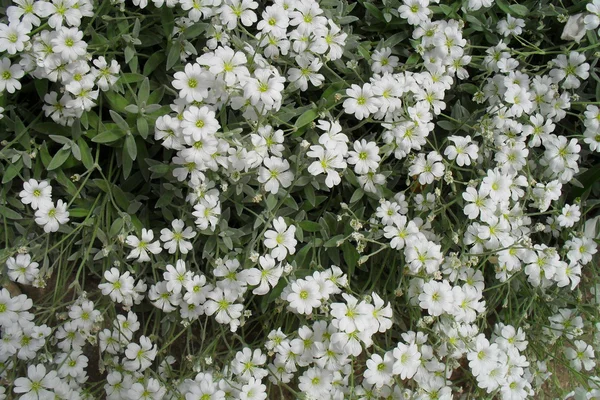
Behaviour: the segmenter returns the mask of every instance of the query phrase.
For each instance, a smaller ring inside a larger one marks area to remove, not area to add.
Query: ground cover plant
[[[600,80],[596,67],[600,53],[600,1],[420,0],[349,1],[329,0],[132,0],[4,0],[0,25],[0,273],[0,399],[420,399],[600,398],[600,379],[595,359],[600,348],[600,282],[597,259],[600,176]]]

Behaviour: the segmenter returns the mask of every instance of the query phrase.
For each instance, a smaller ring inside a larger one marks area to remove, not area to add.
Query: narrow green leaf
[[[148,97],[149,99],[150,88],[149,83],[149,79],[146,77],[142,82],[140,85],[137,96],[138,98],[138,104],[145,103],[147,103]]]
[[[316,206],[316,201],[315,192],[313,186],[309,183],[304,189],[304,193],[306,198],[313,208]]]
[[[15,211],[5,206],[0,205],[0,215],[8,219],[15,220],[23,219],[21,215]]]
[[[92,168],[94,164],[94,160],[90,149],[87,143],[83,138],[79,138],[77,141],[81,154],[81,160],[84,165],[88,170]]]
[[[143,75],[148,76],[166,59],[165,54],[162,52],[156,52],[151,55],[146,62],[143,69]]]
[[[363,189],[359,188],[357,188],[352,195],[350,200],[350,204],[352,204],[358,201],[363,197],[365,193]]]
[[[354,245],[347,241],[342,245],[342,248],[344,260],[348,268],[347,274],[349,279],[351,279],[355,268],[360,257],[360,256]]]
[[[316,232],[320,231],[321,227],[319,223],[307,220],[303,221],[300,221],[298,225],[304,230],[310,232]]]
[[[314,109],[310,109],[305,112],[296,120],[295,127],[299,129],[307,125],[313,121],[318,117],[317,111]]]
[[[135,160],[137,156],[137,148],[134,137],[130,134],[126,136],[125,141],[125,146],[128,154],[131,159],[131,160]]]
[[[130,103],[124,97],[117,93],[113,91],[106,91],[108,92],[103,92],[105,96],[109,103],[110,107],[114,110],[118,112],[126,112],[125,107]]]
[[[122,138],[125,134],[121,129],[116,128],[114,129],[108,130],[101,133],[93,138],[92,139],[93,142],[98,143],[110,143],[118,140]]]
[[[142,116],[139,116],[136,121],[138,133],[145,139],[147,138],[149,129],[147,120]]]
[[[177,40],[177,42],[172,42],[170,49],[168,53],[166,65],[166,70],[168,71],[172,69],[175,64],[179,61],[180,53],[180,44]]]
[[[70,155],[71,153],[71,149],[67,149],[61,148],[55,155],[50,162],[50,163],[47,168],[49,170],[53,170],[58,168],[64,164]]]
[[[2,184],[8,183],[18,175],[23,166],[23,164],[21,160],[20,160],[15,164],[9,164],[5,171],[3,176],[2,179]]]

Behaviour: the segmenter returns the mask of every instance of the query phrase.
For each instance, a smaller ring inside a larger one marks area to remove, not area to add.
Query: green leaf
[[[304,193],[306,198],[313,208],[316,206],[316,201],[315,192],[313,186],[309,183],[304,189]]]
[[[194,38],[205,32],[208,26],[208,24],[204,23],[194,23],[189,27],[185,29],[184,34],[185,39],[189,40]]]
[[[296,120],[295,127],[299,129],[307,125],[313,121],[318,117],[318,112],[314,109],[310,109],[305,112]]]
[[[128,65],[136,54],[135,49],[132,44],[125,46],[124,55],[125,61]]]
[[[38,132],[50,135],[51,134],[55,134],[63,136],[70,136],[71,132],[69,128],[59,125],[53,122],[43,122],[33,125],[32,129]]]
[[[368,10],[370,14],[374,16],[377,19],[381,21],[385,21],[385,20],[381,11],[374,5],[365,1],[366,2],[363,2],[364,7]]]
[[[172,42],[167,58],[166,66],[166,70],[168,71],[172,69],[175,64],[179,61],[180,57],[180,44],[177,40],[177,42]]]
[[[266,201],[267,209],[268,210],[270,211],[274,209],[277,203],[277,199],[276,195],[270,194],[266,197]]]
[[[324,247],[328,248],[337,247],[337,243],[341,240],[344,239],[345,235],[341,234],[340,234],[331,238],[324,243],[323,246]]]
[[[173,12],[170,8],[166,7],[161,7],[160,14],[161,24],[163,28],[163,32],[166,38],[171,38],[174,26],[175,25]]]
[[[307,220],[298,223],[299,226],[304,230],[308,232],[316,232],[320,231],[321,227],[319,223]]]
[[[21,215],[15,211],[5,206],[0,205],[0,215],[8,219],[15,220],[23,219]]]
[[[145,103],[147,103],[148,97],[149,99],[150,88],[149,84],[149,80],[146,76],[142,82],[139,87],[137,96],[138,98],[138,104]]]
[[[110,107],[115,111],[124,113],[126,112],[125,107],[129,104],[128,100],[119,94],[113,91],[108,91],[103,93],[104,94],[109,103]]]
[[[120,128],[124,131],[128,131],[129,130],[129,126],[128,124],[123,117],[122,117],[116,112],[112,110],[109,110],[109,113],[112,119],[117,125]]]
[[[37,93],[39,97],[43,99],[44,97],[48,92],[48,80],[46,79],[35,79],[34,82],[35,88]]]
[[[347,274],[349,279],[351,279],[355,268],[360,257],[360,256],[354,245],[353,245],[347,240],[342,246],[344,260],[348,268]]]
[[[84,165],[88,170],[92,169],[94,164],[94,160],[90,149],[87,143],[83,138],[79,138],[77,141],[81,154],[81,160]]]
[[[165,54],[162,52],[156,52],[151,55],[146,62],[143,69],[143,75],[148,76],[166,59]]]
[[[136,121],[138,133],[145,139],[147,138],[149,129],[147,120],[142,116],[139,116]]]
[[[358,201],[363,197],[365,193],[363,189],[359,188],[357,188],[354,192],[350,200],[350,204],[352,204]]]
[[[120,129],[116,128],[114,129],[108,130],[101,133],[93,138],[92,139],[93,142],[98,143],[110,143],[118,140],[125,136],[125,132],[124,131]]]
[[[134,137],[130,134],[126,136],[125,141],[125,147],[129,156],[131,160],[135,160],[137,156],[137,148]]]
[[[23,161],[19,160],[16,164],[9,164],[5,172],[4,170],[4,174],[2,177],[2,183],[7,183],[13,180],[15,176],[17,176],[23,167]]]
[[[408,32],[399,32],[391,36],[384,41],[384,47],[388,47],[392,48],[401,42],[408,38],[409,35]]]
[[[135,73],[123,73],[121,76],[120,82],[125,83],[135,83],[143,81],[145,78],[145,76],[141,74]]]
[[[451,121],[437,121],[436,124],[442,129],[448,131],[453,131],[457,129],[457,127],[455,123]]]
[[[123,175],[123,176],[126,180],[130,175],[132,170],[133,165],[133,161],[130,156],[126,155],[127,151],[125,147],[122,149],[121,156]],[[124,207],[125,211],[128,207]]]
[[[71,149],[67,149],[61,148],[55,155],[52,159],[50,163],[47,168],[49,170],[53,170],[58,168],[64,164],[70,155],[71,153]]]
[[[529,12],[529,10],[526,6],[519,4],[513,4],[511,5],[510,6],[510,10],[515,14],[519,16],[524,17],[528,16]]]
[[[83,217],[87,217],[90,212],[90,210],[85,208],[72,208],[74,209],[69,209],[69,216],[72,217],[79,218]]]

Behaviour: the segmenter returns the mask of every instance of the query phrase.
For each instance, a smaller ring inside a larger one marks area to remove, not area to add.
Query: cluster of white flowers
[[[58,231],[60,225],[66,224],[69,220],[69,213],[67,210],[67,205],[62,200],[58,200],[55,205],[52,199],[52,186],[45,180],[39,182],[33,178],[28,181],[24,182],[23,189],[20,193],[21,200],[23,204],[29,204],[35,212],[35,222],[39,225],[43,227],[46,233],[54,232]]]
[[[0,51],[20,57],[16,63],[5,56],[0,62],[0,91],[14,92],[21,89],[20,79],[26,74],[38,79],[45,79],[60,84],[60,91],[49,91],[44,97],[44,108],[45,114],[61,125],[71,125],[76,118],[80,118],[85,111],[89,111],[95,104],[100,90],[106,91],[116,82],[120,67],[114,59],[109,63],[102,55],[90,61],[87,57],[87,42],[83,39],[84,33],[79,30],[82,18],[94,16],[92,2],[87,0],[54,0],[52,1],[18,1],[6,9],[8,24],[0,23]]]
[[[597,251],[596,228],[583,229],[590,203],[569,194],[584,161],[600,152],[600,107],[583,101],[580,115],[571,112],[592,73],[586,48],[536,53],[553,59],[546,65],[533,67],[511,43],[537,48],[519,37],[527,32],[527,20],[506,13],[490,29],[502,39],[489,46],[470,46],[464,20],[433,20],[435,14],[458,15],[438,0],[404,0],[390,13],[409,28],[419,71],[385,40],[360,47],[361,58],[343,62],[362,40],[344,25],[355,17],[343,11],[360,3],[307,0],[275,0],[266,5],[252,0],[152,0],[153,7],[163,9],[167,18],[178,6],[170,41],[183,65],[172,74],[172,103],[154,119],[154,138],[165,159],[169,184],[183,204],[176,216],[169,210],[164,220],[130,223],[135,211],[120,212],[119,246],[108,246],[107,233],[98,228],[105,263],[95,265],[90,275],[104,297],[86,294],[76,283],[64,291],[77,293],[64,309],[35,309],[29,297],[0,289],[0,376],[23,399],[104,397],[117,400],[164,399],[210,400],[271,398],[268,387],[291,385],[305,399],[450,399],[462,388],[453,381],[458,373],[480,393],[505,400],[533,397],[550,375],[545,359],[562,357],[574,371],[596,374],[596,354],[600,349],[600,323],[576,307],[582,303],[581,285]],[[104,91],[119,90],[120,65],[103,50],[97,57],[84,38],[83,17],[95,18],[92,0],[13,0],[0,31],[0,92],[16,93],[25,75],[52,83],[44,98],[43,113],[57,124],[71,126],[91,111]],[[53,198],[49,180],[27,179],[19,195],[45,233],[69,230],[69,204]],[[6,276],[17,285],[43,287],[51,271],[33,246],[6,250]],[[105,394],[90,394],[87,387],[90,346],[98,346]],[[267,335],[247,343],[244,331],[257,306],[268,314]],[[175,331],[191,327],[192,335],[201,337],[201,349],[220,355],[217,364],[197,356]],[[478,111],[447,100],[474,68],[479,69],[476,84],[462,84]],[[525,303],[544,302],[543,327],[529,327],[530,308],[510,304],[516,292]],[[594,0],[586,5],[585,28],[591,31],[600,27],[600,0]],[[201,25],[206,20],[206,42],[200,53],[185,32]],[[492,7],[494,0],[462,1],[464,14]],[[340,88],[326,99],[311,100],[334,75]],[[574,138],[562,124],[572,116],[581,119],[581,133]],[[600,399],[600,378],[593,376],[583,396]],[[82,230],[109,216],[90,209],[90,221],[76,227]],[[388,254],[382,264],[356,272],[383,250]],[[374,290],[357,292],[362,274],[368,272]],[[538,345],[563,346],[557,355],[540,354]],[[191,354],[175,358],[166,348],[183,348]],[[335,202],[351,188],[351,204]],[[105,5],[125,9],[125,0],[112,0]],[[132,0],[139,9],[150,7],[147,0]],[[56,327],[35,323],[57,318]],[[193,364],[193,376],[177,371]],[[223,335],[208,339],[207,327]],[[75,196],[86,197],[85,182]],[[308,205],[325,207],[319,215]]]

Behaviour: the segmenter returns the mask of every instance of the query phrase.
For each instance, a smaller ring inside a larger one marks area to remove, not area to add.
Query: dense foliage
[[[600,398],[596,353],[600,350],[599,281],[597,258],[600,167],[599,51],[600,1],[431,0],[279,0],[264,2],[247,0],[16,0],[5,2],[0,27],[0,177],[0,380],[0,399],[175,399],[198,400],[293,398],[303,399]]]

